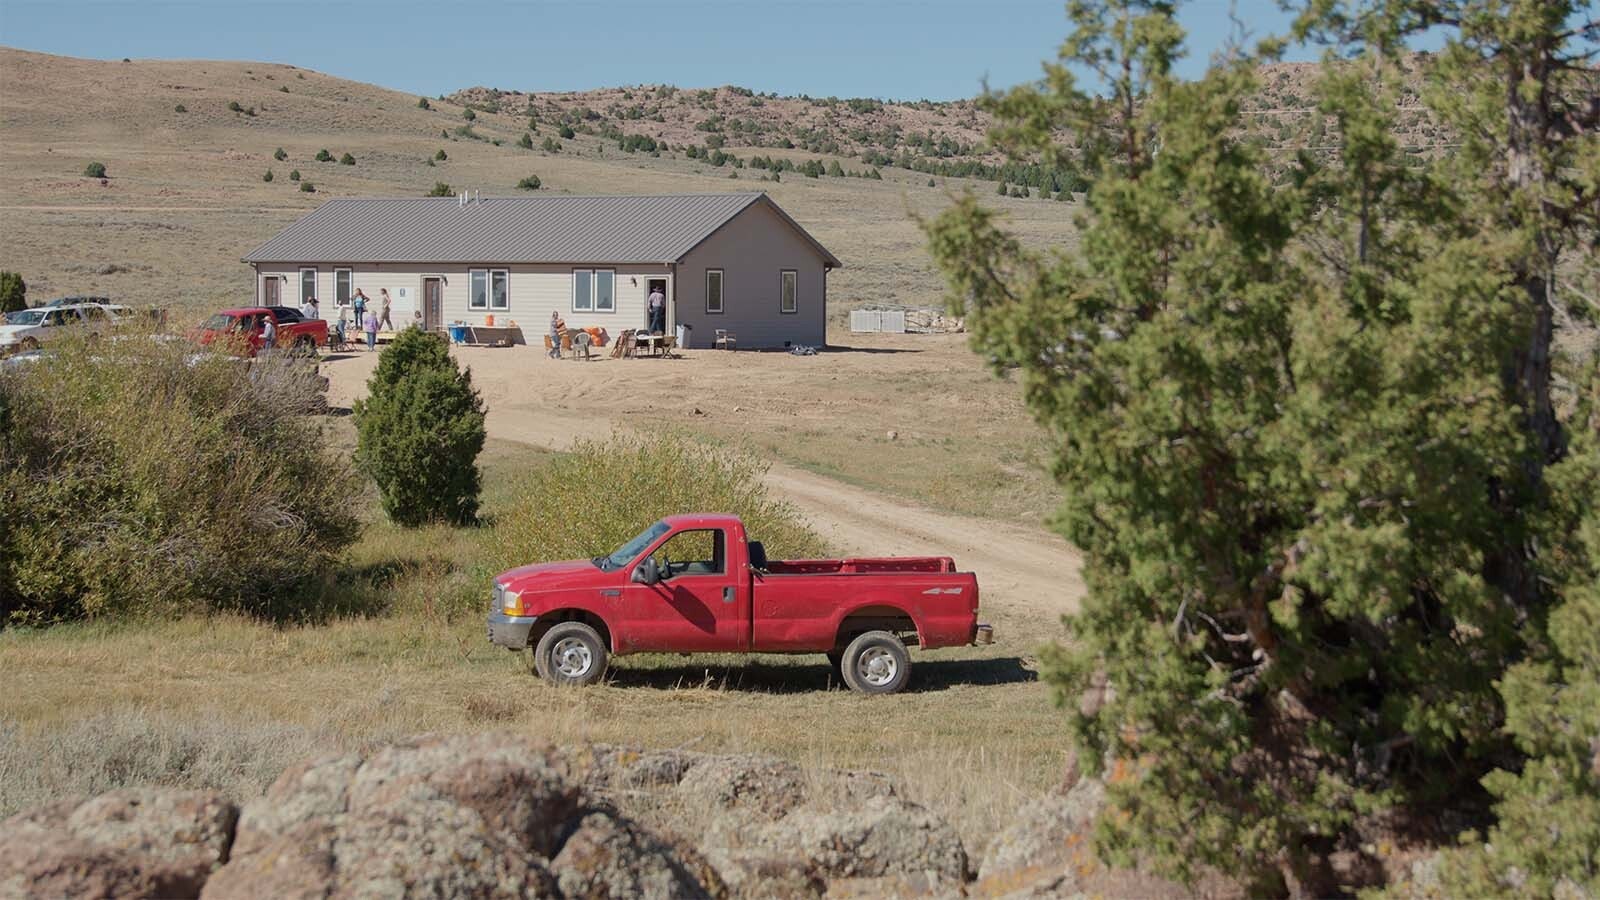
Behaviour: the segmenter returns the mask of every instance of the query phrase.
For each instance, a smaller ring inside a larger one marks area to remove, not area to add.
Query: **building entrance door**
[[[263,281],[263,295],[262,305],[270,307],[280,305],[280,296],[281,280],[275,276],[270,276]]]
[[[428,277],[423,279],[423,326],[426,331],[438,331],[442,326],[442,279],[437,277]]]
[[[667,297],[667,281],[663,278],[649,278],[647,283],[644,326],[649,329],[667,332],[672,325],[668,320],[668,311],[670,307],[670,297]],[[659,291],[664,297],[660,323],[652,320],[648,297]]]

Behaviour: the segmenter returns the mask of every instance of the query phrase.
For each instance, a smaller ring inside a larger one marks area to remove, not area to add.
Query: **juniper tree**
[[[1574,568],[1534,554],[1550,488],[1531,489],[1529,453],[1544,453],[1537,390],[1524,392],[1528,338],[1540,328],[1514,248],[1518,227],[1480,215],[1492,207],[1446,165],[1412,165],[1392,135],[1392,44],[1323,70],[1321,108],[1339,123],[1337,161],[1324,167],[1304,156],[1278,184],[1239,110],[1254,86],[1253,61],[1237,51],[1188,84],[1171,76],[1183,42],[1172,2],[1109,0],[1069,4],[1074,30],[1042,83],[989,99],[998,124],[991,138],[1014,155],[1073,161],[1091,180],[1079,256],[1027,251],[970,195],[926,226],[933,251],[973,329],[974,348],[1001,368],[1019,368],[1030,408],[1058,442],[1056,474],[1065,491],[1057,526],[1084,551],[1088,596],[1068,624],[1074,641],[1047,653],[1045,675],[1065,704],[1082,765],[1109,774],[1110,810],[1097,827],[1096,846],[1113,862],[1146,857],[1182,878],[1209,864],[1254,879],[1256,890],[1335,890],[1326,858],[1337,849],[1364,854],[1358,832],[1377,815],[1400,821],[1440,801],[1477,816],[1488,808],[1477,781],[1506,756],[1503,704],[1494,682],[1537,645],[1544,593],[1515,594],[1525,577],[1569,579]],[[1094,72],[1107,94],[1095,96],[1078,84],[1073,65]],[[1572,505],[1592,509],[1592,491]]]

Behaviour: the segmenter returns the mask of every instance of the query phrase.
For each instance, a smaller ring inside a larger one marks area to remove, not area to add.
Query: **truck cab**
[[[537,672],[559,683],[588,683],[601,677],[608,656],[647,652],[826,653],[852,686],[874,693],[900,689],[909,673],[906,644],[928,649],[988,641],[991,631],[977,624],[978,593],[975,575],[958,572],[948,557],[769,561],[761,543],[750,539],[739,517],[721,514],[672,515],[654,523],[609,554],[589,559],[529,565],[496,576],[488,639],[515,652],[532,649]],[[877,664],[851,667],[864,655]]]

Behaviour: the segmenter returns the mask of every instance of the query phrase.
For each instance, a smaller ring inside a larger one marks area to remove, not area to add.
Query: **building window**
[[[508,269],[470,269],[469,274],[469,308],[473,310],[507,310],[509,306],[509,282]]]
[[[597,312],[610,313],[615,311],[615,271],[611,269],[573,269],[573,283],[572,310],[576,312]]]
[[[350,305],[353,292],[352,285],[352,270],[348,268],[336,268],[334,273],[335,277],[335,307],[346,307]]]
[[[318,269],[314,268],[301,268],[299,272],[300,282],[300,303],[303,304],[316,295]]]
[[[797,313],[797,270],[781,270],[780,275],[780,313]]]
[[[707,269],[706,274],[706,313],[711,314],[722,314],[724,310],[724,273],[722,269]]]
[[[495,310],[509,310],[509,274],[507,269],[490,270],[490,309]]]

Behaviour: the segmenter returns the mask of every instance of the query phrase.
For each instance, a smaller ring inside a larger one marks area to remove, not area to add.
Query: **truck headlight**
[[[520,593],[508,590],[502,590],[502,607],[504,614],[514,616],[521,614],[520,599]]]

